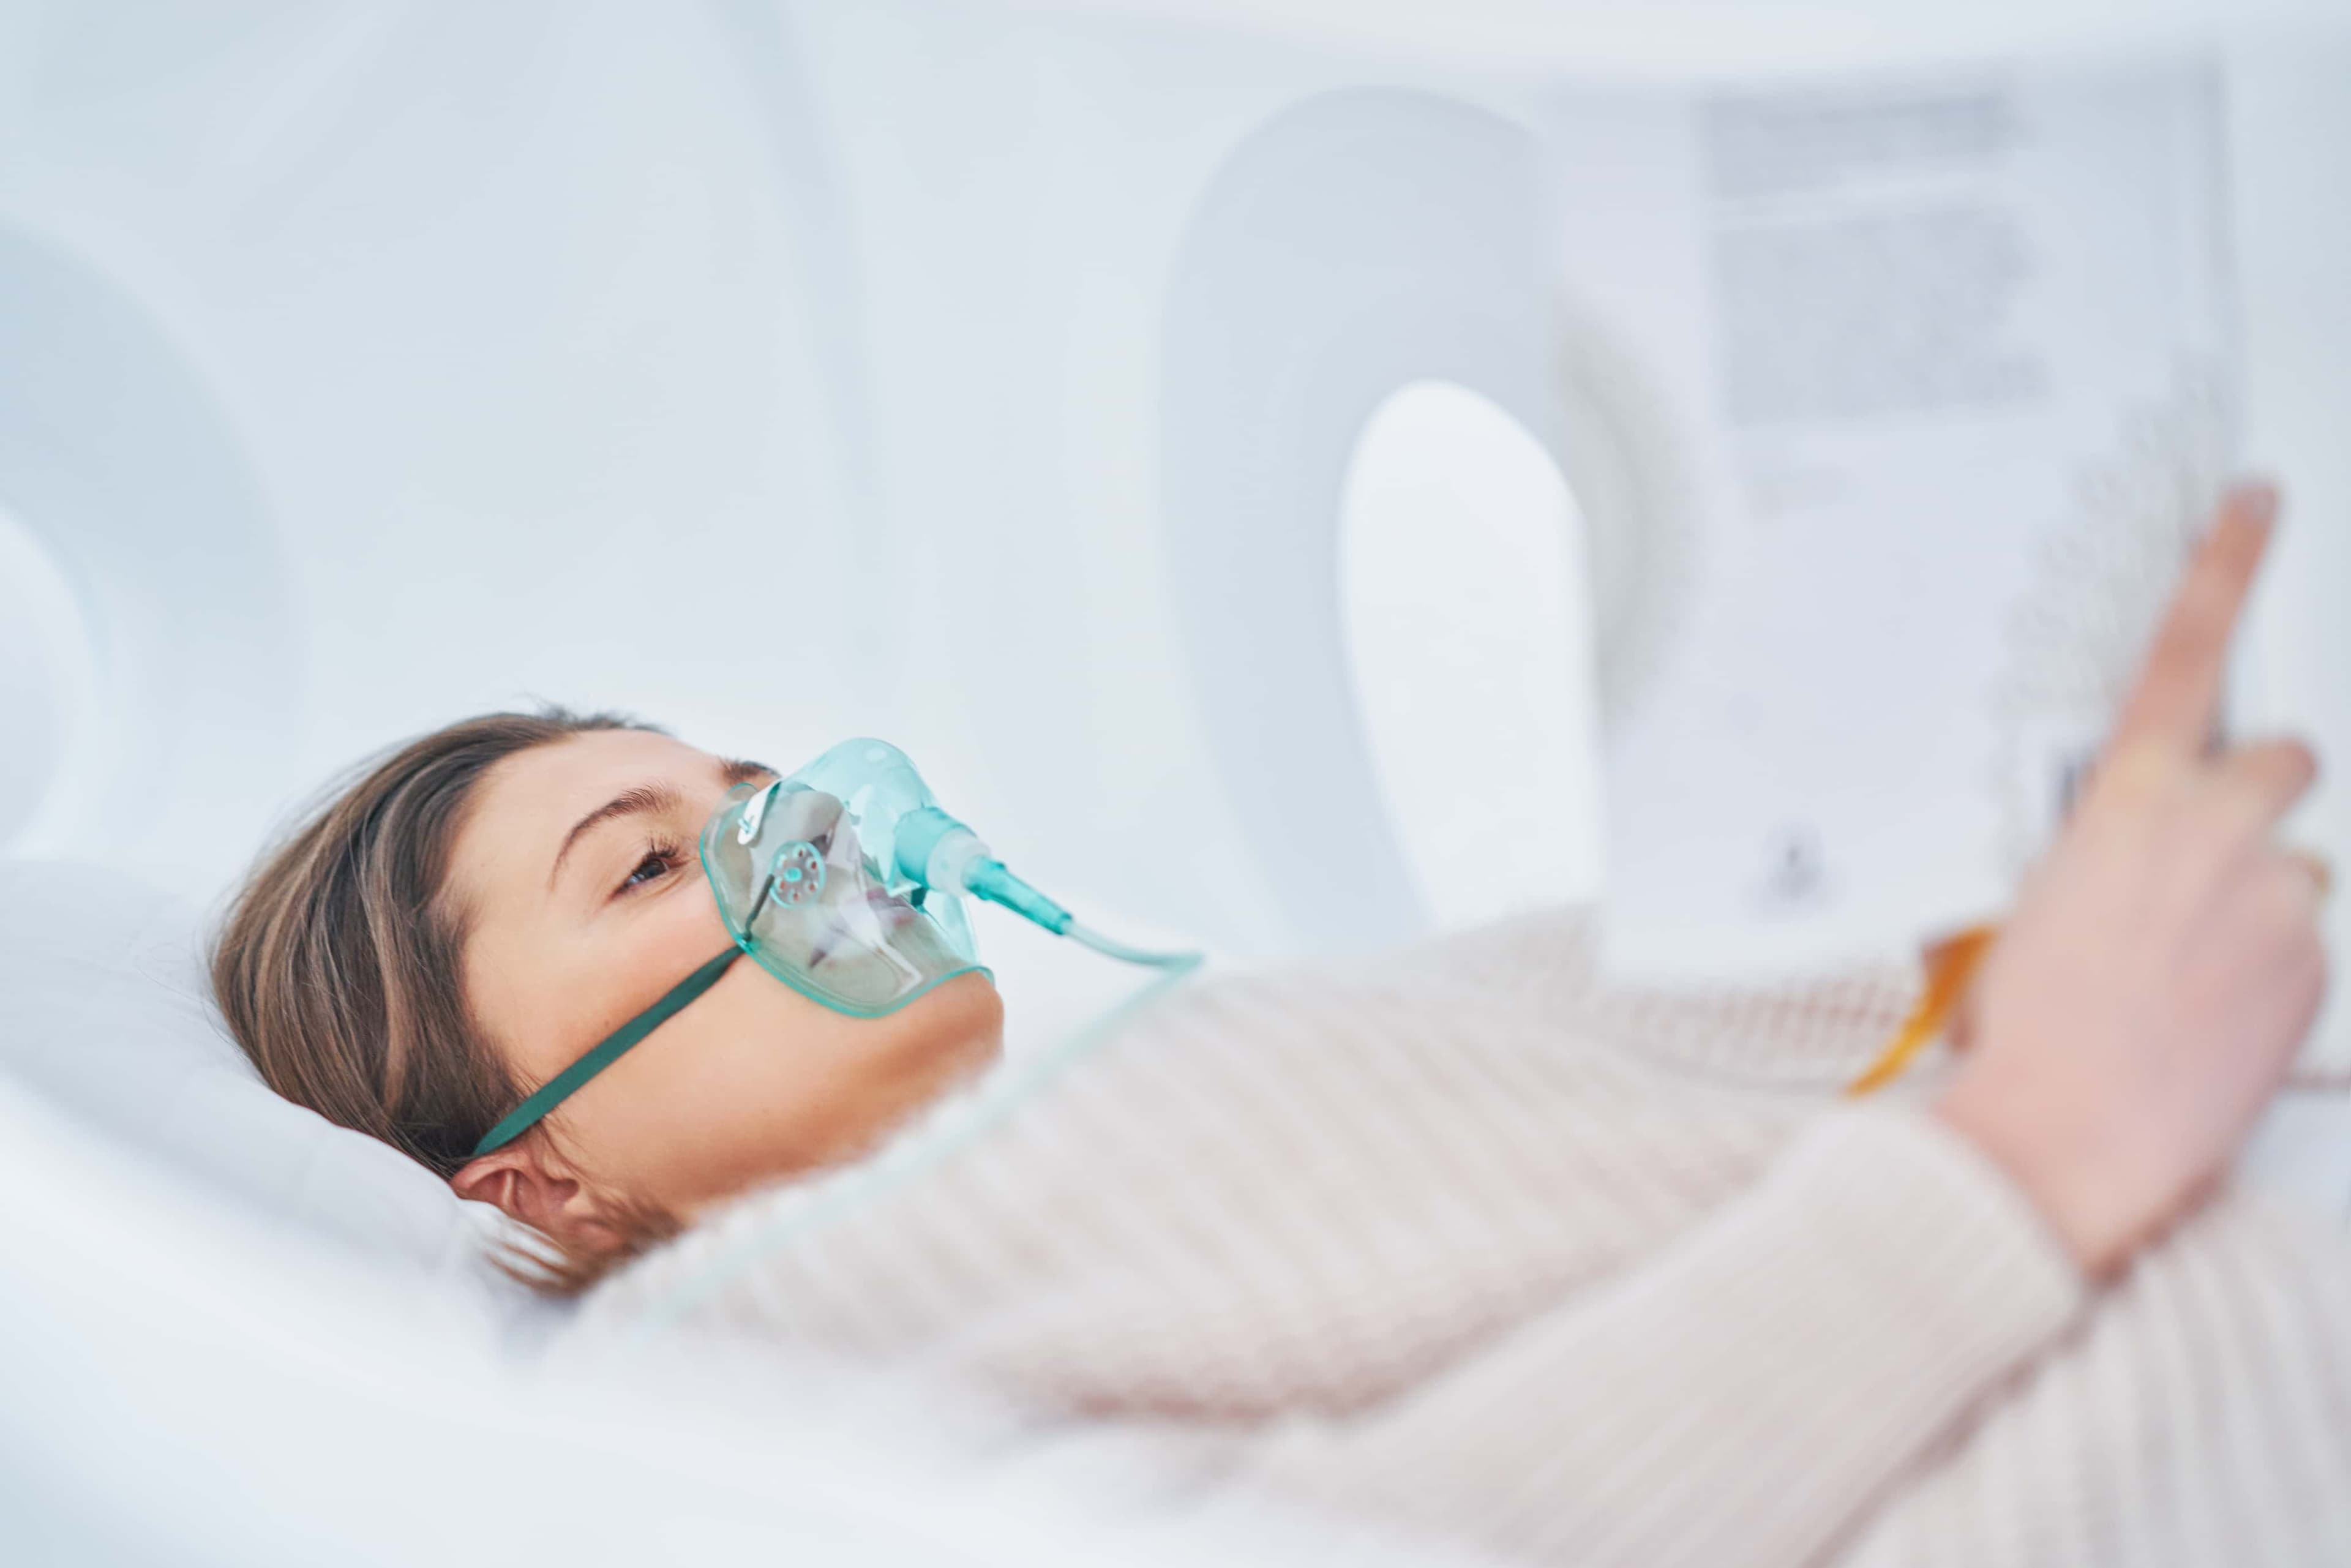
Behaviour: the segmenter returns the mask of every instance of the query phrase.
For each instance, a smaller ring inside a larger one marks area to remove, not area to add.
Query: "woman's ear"
[[[542,1133],[536,1131],[470,1162],[450,1176],[450,1185],[460,1198],[491,1203],[513,1218],[530,1227],[569,1252],[604,1241],[612,1223],[597,1194],[556,1152]]]

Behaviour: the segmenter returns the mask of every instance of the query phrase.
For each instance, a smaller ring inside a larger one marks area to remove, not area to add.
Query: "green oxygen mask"
[[[745,955],[778,981],[838,1012],[862,1019],[887,1016],[957,975],[987,971],[978,963],[965,900],[967,895],[1008,908],[1048,930],[1121,961],[1180,972],[1197,964],[1198,954],[1143,950],[1110,940],[1076,921],[1070,912],[1006,869],[970,829],[943,810],[904,752],[867,737],[841,742],[789,777],[732,788],[699,836],[700,860],[732,944],[533,1093],[482,1137],[472,1153],[477,1157],[511,1142],[710,987]]]

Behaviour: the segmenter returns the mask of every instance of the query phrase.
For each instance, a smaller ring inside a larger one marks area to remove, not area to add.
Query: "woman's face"
[[[599,1207],[617,1196],[684,1217],[760,1181],[852,1156],[898,1119],[994,1058],[1001,1042],[1001,1000],[984,974],[960,975],[882,1019],[849,1018],[806,998],[747,960],[564,1102],[549,1118],[556,1139],[528,1138],[470,1163],[455,1179],[461,1195],[488,1198],[554,1235],[601,1220]],[[731,784],[773,776],[761,766],[726,761],[665,737],[632,730],[586,733],[507,758],[482,779],[455,844],[447,890],[466,925],[463,978],[473,1016],[523,1084],[538,1085],[569,1065],[731,943],[695,852],[699,833]]]

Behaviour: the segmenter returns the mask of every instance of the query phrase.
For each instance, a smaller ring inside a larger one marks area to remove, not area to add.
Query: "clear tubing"
[[[975,862],[964,876],[967,888],[976,895],[1019,914],[1050,932],[1067,937],[1103,956],[1130,964],[1179,972],[1197,967],[1203,959],[1198,952],[1173,952],[1137,948],[1106,936],[1076,921],[1070,912],[1006,869],[1000,861],[989,859]]]
[[[1071,920],[1061,934],[1101,955],[1132,964],[1180,971],[1196,967],[1203,960],[1203,955],[1195,951],[1157,951],[1136,948],[1101,935],[1081,923]]]

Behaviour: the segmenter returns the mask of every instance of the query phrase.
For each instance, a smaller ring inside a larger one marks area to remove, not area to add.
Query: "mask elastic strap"
[[[483,1136],[469,1157],[479,1157],[519,1137],[598,1073],[646,1038],[664,1022],[707,991],[742,955],[742,948],[731,946],[687,977],[653,1004],[536,1091]]]

